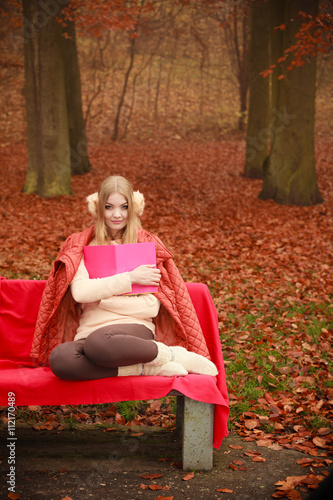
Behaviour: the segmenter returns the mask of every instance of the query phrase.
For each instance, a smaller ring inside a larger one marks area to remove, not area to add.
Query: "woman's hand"
[[[141,265],[129,273],[132,284],[136,283],[137,284],[148,286],[158,286],[160,281],[161,276],[161,272],[152,265]]]

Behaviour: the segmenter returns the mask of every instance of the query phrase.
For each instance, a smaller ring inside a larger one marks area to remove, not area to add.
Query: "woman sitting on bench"
[[[37,322],[33,351],[37,352],[42,365],[46,354],[52,371],[59,378],[67,380],[90,380],[118,376],[143,375],[183,376],[192,373],[215,376],[217,372],[215,365],[210,361],[207,347],[193,306],[184,283],[172,259],[172,255],[157,237],[142,229],[138,217],[143,213],[144,199],[139,192],[134,193],[130,183],[121,176],[110,176],[102,183],[98,192],[87,198],[89,211],[94,216],[94,225],[81,233],[75,233],[66,240],[55,262],[43,296]],[[138,243],[155,242],[158,266],[142,265],[131,271],[98,279],[90,279],[84,260],[84,245],[119,245],[125,243]],[[157,292],[131,295],[133,284],[159,287]]]

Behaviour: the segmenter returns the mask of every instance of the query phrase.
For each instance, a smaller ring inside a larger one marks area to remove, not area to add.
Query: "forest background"
[[[258,199],[262,181],[244,178],[247,113],[241,98],[242,79],[246,73],[250,32],[248,3],[239,1],[236,26],[232,18],[223,21],[201,15],[185,4],[179,12],[151,12],[150,29],[133,38],[121,30],[103,32],[97,37],[78,31],[77,44],[80,65],[83,108],[91,172],[72,177],[73,195],[47,198],[21,193],[27,169],[24,62],[22,45],[15,43],[21,28],[9,28],[2,19],[0,39],[2,57],[0,86],[1,224],[0,274],[6,278],[45,279],[61,245],[69,234],[83,229],[91,222],[85,206],[85,197],[95,191],[102,180],[109,174],[124,174],[146,197],[146,206],[142,221],[145,228],[158,234],[174,254],[176,262],[185,280],[203,282],[208,285],[217,309],[231,404],[230,426],[245,437],[297,448],[314,458],[308,464],[320,464],[331,448],[332,436],[331,422],[333,397],[331,344],[333,329],[332,291],[333,235],[333,101],[333,53],[319,54],[317,64],[315,132],[316,167],[319,190],[324,202],[310,207],[288,206]],[[81,422],[110,425],[112,419],[149,422],[152,412],[140,417],[127,408],[112,415],[95,408],[66,409],[65,420],[70,415],[71,425]],[[64,422],[49,409],[32,408],[22,411],[22,418],[40,428],[55,428]],[[167,425],[160,412],[153,423]],[[125,81],[126,93],[122,102]]]

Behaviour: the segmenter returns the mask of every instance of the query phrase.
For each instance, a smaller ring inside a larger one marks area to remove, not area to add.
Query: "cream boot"
[[[155,360],[152,362],[135,364],[133,365],[118,367],[118,376],[138,376],[147,375],[164,376],[171,377],[175,375],[184,376],[188,374],[187,370],[180,364],[172,361],[166,362],[163,364],[155,365],[151,365]]]
[[[170,355],[170,360],[180,364],[190,373],[194,373],[198,374],[215,376],[219,373],[214,363],[209,360],[203,356],[186,350],[184,347],[178,346],[167,346],[162,343],[153,341],[158,345],[158,354],[156,358],[150,363],[157,363],[160,355],[162,359],[166,359]]]
[[[148,363],[152,366],[162,365],[171,361],[175,361],[173,359],[173,355],[170,347],[163,343],[155,341],[151,341],[153,342],[157,345],[158,349],[157,357]]]

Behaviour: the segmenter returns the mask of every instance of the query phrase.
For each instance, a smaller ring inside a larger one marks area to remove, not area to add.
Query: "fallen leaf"
[[[126,422],[125,418],[118,413],[117,413],[115,417],[115,421],[117,424],[124,425]]]
[[[185,475],[182,479],[182,480],[187,481],[193,479],[194,475],[194,471],[191,472]]]
[[[155,500],[173,500],[174,498],[174,496],[170,497],[167,497],[159,495],[159,496],[154,499]]]
[[[254,451],[248,450],[250,451],[244,452],[244,455],[251,457],[255,456],[259,456],[262,454],[259,452]]]
[[[243,465],[243,461],[239,460],[233,460],[233,462],[232,463],[236,465]]]
[[[331,433],[331,429],[329,428],[322,428],[318,429],[318,434],[321,436],[326,435]]]
[[[277,482],[273,484],[278,487],[282,490],[287,491],[293,489],[296,485],[300,484],[303,480],[307,478],[307,475],[303,475],[301,476],[288,476],[286,480],[282,481],[277,481]]]
[[[289,500],[301,500],[301,494],[296,490],[288,490],[285,495],[288,499]]]
[[[154,411],[158,411],[160,409],[161,405],[161,401],[159,400],[155,400],[150,403],[150,410],[154,412]]]
[[[244,425],[247,429],[251,430],[258,426],[259,424],[259,420],[257,419],[249,419],[251,420],[246,420]]]
[[[326,448],[326,440],[322,438],[318,437],[316,437],[312,439],[313,443],[317,446],[322,448]]]
[[[258,447],[267,447],[272,445],[273,441],[269,439],[261,439],[263,440],[258,440],[256,443]]]
[[[314,460],[315,459],[306,458],[303,458],[296,460],[296,463],[303,466],[304,468],[304,466],[308,466],[312,464],[313,464]]]
[[[299,433],[305,431],[306,431],[306,427],[303,425],[295,425],[294,427],[293,425],[293,429],[297,432]]]
[[[279,451],[283,449],[284,448],[277,443],[274,443],[268,447],[270,449],[275,451]]]
[[[11,500],[17,500],[21,499],[21,496],[20,495],[16,493],[11,492],[8,494],[8,498]]]
[[[230,489],[226,488],[217,488],[216,490],[217,492],[228,493],[233,493],[234,491]]]
[[[152,474],[148,474],[150,473],[143,475],[138,476],[144,479],[148,479],[151,480],[162,477],[164,476],[161,474],[156,474],[158,473]]]
[[[152,485],[149,485],[149,489],[154,490],[152,491],[161,490],[163,489],[162,486],[154,484],[150,484]]]

